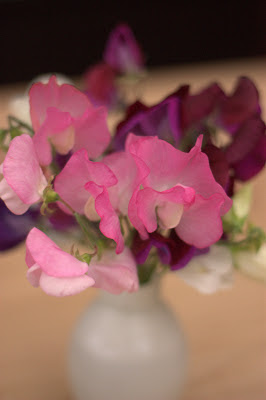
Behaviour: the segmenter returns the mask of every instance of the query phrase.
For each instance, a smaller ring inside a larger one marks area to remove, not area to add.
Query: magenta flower
[[[32,286],[36,287],[40,286],[43,291],[49,295],[58,296],[64,296],[77,294],[89,287],[94,285],[95,282],[93,278],[87,275],[88,269],[87,263],[78,260],[74,257],[62,250],[42,232],[36,228],[33,228],[28,235],[26,242],[26,262],[29,268],[27,273],[27,277]]]
[[[117,74],[112,67],[104,63],[100,63],[93,66],[87,70],[84,77],[85,89],[85,93],[93,104],[96,106],[105,106],[110,108],[116,103],[118,95],[116,86],[115,81]]]
[[[174,228],[178,236],[185,242],[198,248],[204,248],[219,240],[223,232],[221,218],[230,208],[232,203],[221,186],[214,179],[210,169],[207,156],[201,152],[202,137],[198,138],[196,145],[187,154],[176,149],[168,143],[155,137],[147,137],[141,138],[132,134],[128,137],[126,148],[132,154],[139,169],[143,174],[129,204],[128,215],[133,225],[138,231],[142,239],[148,239],[148,233],[155,232],[158,226],[164,229]]]
[[[133,256],[128,248],[124,249],[123,253],[117,255],[111,251],[105,251],[100,261],[91,261],[90,265],[77,259],[71,255],[62,250],[42,232],[36,228],[33,228],[28,235],[26,242],[26,262],[29,268],[27,273],[27,277],[32,286],[36,287],[40,286],[46,294],[60,297],[77,294],[91,286],[103,289],[112,293],[117,294],[125,291],[132,292],[138,290],[138,278],[136,264]]]
[[[29,93],[30,99],[30,111],[33,128],[35,132],[33,139],[36,151],[41,165],[49,165],[52,160],[52,152],[51,143],[59,154],[67,154],[71,149],[78,150],[82,148],[86,149],[90,157],[99,157],[108,145],[110,141],[110,133],[107,124],[107,110],[103,107],[95,108],[89,101],[86,95],[77,90],[76,88],[68,84],[58,85],[56,81],[56,77],[52,76],[47,84],[40,83],[34,84],[31,88]]]
[[[0,197],[5,203],[9,210],[18,215],[23,214],[28,210],[31,205],[41,200],[42,194],[47,184],[46,179],[40,167],[32,140],[30,136],[24,133],[23,135],[16,137],[12,140],[4,161],[0,168],[0,173],[4,176],[0,183]]]
[[[122,74],[133,73],[137,72],[144,67],[144,57],[141,50],[139,45],[136,40],[131,30],[128,25],[124,24],[119,24],[110,34],[104,51],[103,58],[106,64],[110,65],[113,69]]]
[[[228,131],[234,134],[246,120],[260,115],[259,94],[257,89],[255,85],[249,78],[245,77],[240,77],[232,94],[228,96],[224,94],[220,99],[219,103],[217,107],[216,118],[217,123]]]

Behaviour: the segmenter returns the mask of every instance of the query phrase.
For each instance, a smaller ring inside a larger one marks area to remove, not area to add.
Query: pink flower
[[[130,200],[128,212],[131,221],[143,239],[148,239],[148,233],[154,232],[159,225],[162,229],[175,228],[177,234],[183,241],[198,248],[204,248],[219,240],[223,232],[222,227],[221,216],[229,210],[232,203],[222,187],[216,182],[211,172],[207,156],[201,152],[202,135],[198,140],[196,144],[189,153],[184,153],[176,149],[168,143],[155,137],[140,137],[130,134],[125,147],[134,157],[140,171],[144,171],[142,177]]]
[[[92,286],[103,289],[112,293],[118,294],[124,291],[132,292],[138,290],[138,278],[136,264],[133,256],[128,248],[124,249],[123,253],[117,255],[112,251],[105,251],[100,261],[91,261],[90,265],[77,259],[71,255],[62,250],[42,232],[36,228],[33,228],[28,235],[26,243],[26,262],[29,268],[27,273],[27,277],[32,286],[41,288],[46,294],[61,297],[61,296],[74,295]]]
[[[41,199],[43,191],[48,183],[40,167],[31,137],[25,133],[23,135],[16,137],[12,140],[7,154],[0,170],[4,177],[0,183],[0,196],[10,210],[15,214],[19,215],[25,213],[31,205],[37,202]]]
[[[142,68],[144,64],[144,57],[141,50],[139,45],[136,40],[129,26],[125,24],[120,24],[112,31],[107,42],[104,52],[103,58],[105,62],[120,73],[132,73],[136,72]]]
[[[93,278],[87,275],[88,269],[88,264],[79,260],[62,250],[42,232],[36,228],[33,228],[28,235],[26,242],[26,262],[29,268],[27,273],[27,277],[32,286],[36,287],[40,286],[43,291],[49,295],[62,297],[61,296],[73,295],[78,293],[95,284],[95,282]]]
[[[134,258],[131,252],[128,248],[124,248],[123,252],[118,255],[111,251],[106,250],[103,255],[100,261],[96,261],[92,260],[89,266],[89,274],[95,281],[95,287],[103,289],[114,294],[119,294],[124,291],[133,292],[138,290],[139,284],[136,263]]]
[[[110,141],[110,133],[107,124],[107,110],[103,107],[94,108],[86,96],[74,87],[68,84],[58,85],[56,81],[56,77],[52,76],[47,84],[40,83],[34,84],[31,88],[29,93],[30,99],[30,111],[33,128],[35,132],[33,139],[37,154],[41,165],[49,165],[52,160],[52,154],[51,143],[59,154],[67,154],[71,149],[76,150],[83,148],[86,149],[90,157],[99,157],[108,145]]]
[[[107,107],[112,107],[116,103],[118,95],[116,85],[115,86],[116,72],[109,65],[104,63],[100,63],[93,66],[86,71],[84,79],[85,81],[85,93],[94,105],[103,105]]]
[[[89,160],[85,150],[81,150],[72,155],[72,156],[55,180],[55,189],[60,196],[77,212],[81,214],[85,214],[90,220],[97,220],[101,219],[100,226],[101,232],[107,237],[114,240],[117,244],[117,253],[122,252],[124,243],[120,227],[119,217],[110,202],[109,195],[107,189],[117,183],[116,177],[108,166],[101,162],[93,162]]]

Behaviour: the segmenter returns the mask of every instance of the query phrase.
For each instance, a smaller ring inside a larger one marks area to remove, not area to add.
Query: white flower
[[[245,251],[241,251],[237,252],[234,256],[234,260],[236,267],[244,273],[248,275],[253,278],[266,282],[266,244],[264,243],[260,248],[258,252]]]
[[[210,249],[209,253],[195,257],[182,269],[176,273],[189,285],[195,288],[200,292],[206,294],[210,294],[222,289],[231,288],[233,281],[233,263],[231,253],[229,249],[223,246],[213,245]]]

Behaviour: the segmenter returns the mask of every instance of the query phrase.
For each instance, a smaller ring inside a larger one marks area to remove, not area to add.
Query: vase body
[[[175,317],[161,299],[159,293],[158,280],[141,288],[137,293],[130,294],[126,293],[116,296],[103,291],[93,304],[89,306],[76,325],[71,341],[69,357],[69,366],[70,382],[75,400],[177,400],[182,389],[185,377],[186,367],[186,352],[184,338],[178,322]]]

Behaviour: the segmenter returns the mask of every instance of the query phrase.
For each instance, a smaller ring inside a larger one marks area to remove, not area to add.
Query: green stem
[[[18,126],[23,127],[26,129],[33,135],[34,133],[33,128],[32,130],[31,126],[24,122],[13,116],[9,115],[8,118],[9,123],[11,128],[14,127],[13,124],[14,121]]]

